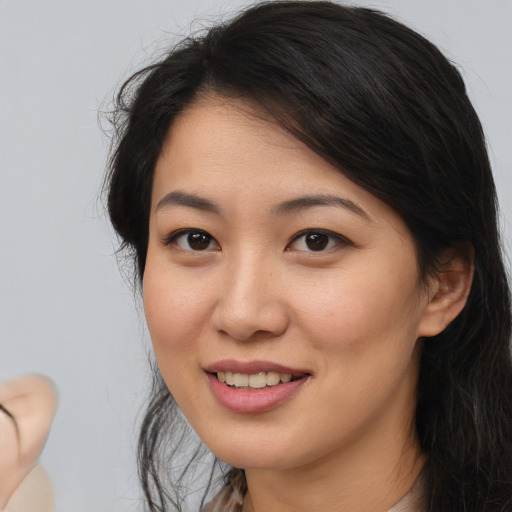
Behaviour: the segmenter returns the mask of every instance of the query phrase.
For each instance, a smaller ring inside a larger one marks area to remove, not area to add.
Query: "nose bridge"
[[[257,335],[278,336],[284,332],[288,324],[288,319],[284,299],[280,294],[278,280],[278,264],[266,255],[264,251],[253,250],[240,252],[227,261],[224,277],[220,292],[220,296],[214,316],[217,329],[236,339],[247,340]]]

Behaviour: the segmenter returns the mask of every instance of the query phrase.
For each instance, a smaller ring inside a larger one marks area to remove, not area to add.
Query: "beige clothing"
[[[426,512],[426,504],[424,488],[425,488],[424,475],[425,474],[421,473],[420,474],[416,481],[408,493],[387,512]]]
[[[24,479],[9,499],[4,512],[54,512],[54,499],[52,486],[48,474],[41,466],[36,465]]]

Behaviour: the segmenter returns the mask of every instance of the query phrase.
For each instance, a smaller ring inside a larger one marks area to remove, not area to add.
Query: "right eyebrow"
[[[217,204],[208,199],[196,195],[178,191],[174,191],[165,195],[157,204],[155,211],[158,211],[164,208],[177,205],[198,209],[204,211],[220,214],[221,209]]]

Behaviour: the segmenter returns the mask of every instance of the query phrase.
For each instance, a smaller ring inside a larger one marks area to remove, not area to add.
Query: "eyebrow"
[[[200,210],[219,214],[221,210],[217,204],[205,198],[179,191],[173,191],[162,198],[158,203],[156,207],[156,212],[163,208],[176,205],[194,208]]]
[[[303,196],[286,201],[279,204],[273,209],[275,214],[288,214],[318,206],[330,206],[341,207],[366,219],[369,219],[368,214],[359,206],[351,200],[339,196],[324,194],[312,195]]]
[[[277,205],[272,209],[273,213],[277,215],[290,214],[310,208],[320,206],[330,206],[341,207],[366,219],[370,218],[363,209],[351,200],[339,196],[324,194],[303,196],[282,202]],[[156,207],[156,211],[177,205],[188,207],[217,214],[221,214],[221,207],[216,203],[203,197],[179,191],[174,191],[165,195],[158,203]]]

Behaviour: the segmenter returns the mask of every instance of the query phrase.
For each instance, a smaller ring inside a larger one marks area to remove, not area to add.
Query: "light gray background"
[[[123,78],[149,59],[174,34],[187,34],[193,19],[211,20],[248,2],[217,0],[147,0],[0,0],[0,378],[5,379],[30,371],[45,373],[55,381],[60,391],[60,407],[42,460],[55,484],[58,512],[136,511],[141,509],[134,461],[135,423],[145,396],[148,379],[145,350],[149,343],[133,296],[119,274],[114,257],[115,242],[98,199],[108,142],[98,127],[97,114]],[[508,246],[511,240],[512,202],[509,192],[512,181],[512,0],[381,0],[352,2],[384,9],[422,32],[438,44],[461,68],[486,132],[501,201]]]

